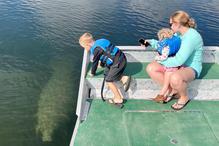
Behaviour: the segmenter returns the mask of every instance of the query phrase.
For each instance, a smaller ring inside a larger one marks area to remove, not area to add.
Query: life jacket
[[[111,66],[113,64],[114,58],[116,55],[116,54],[119,50],[119,48],[115,47],[116,46],[112,44],[109,40],[103,39],[98,39],[100,40],[96,40],[94,44],[91,48],[90,51],[91,55],[94,55],[95,48],[100,47],[103,51],[103,53],[100,58],[101,63],[105,64],[107,66]]]
[[[167,38],[163,40],[158,42],[158,45],[157,50],[160,55],[162,55],[162,51],[164,47],[169,46],[169,53],[168,57],[170,56],[174,56],[178,51],[180,49],[181,41],[180,37],[175,35],[174,34],[171,38]]]

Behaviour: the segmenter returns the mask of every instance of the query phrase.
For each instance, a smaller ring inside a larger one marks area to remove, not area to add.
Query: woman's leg
[[[164,81],[164,73],[162,72],[157,71],[161,69],[160,68],[164,67],[155,61],[152,62],[149,64],[148,65],[146,68],[146,71],[148,74],[152,79],[153,80],[157,83],[161,85],[163,85]]]
[[[195,79],[195,73],[193,69],[189,67],[185,67],[187,68],[182,68],[172,74],[170,78],[170,84],[173,89],[177,91],[180,96],[179,101],[178,99],[178,103],[182,104],[186,103],[189,99],[189,98],[187,94],[187,87],[189,82]],[[174,108],[178,108],[179,106],[179,104],[174,104],[173,106]]]

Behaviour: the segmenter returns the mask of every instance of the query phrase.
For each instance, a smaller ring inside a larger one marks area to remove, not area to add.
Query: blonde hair
[[[87,32],[82,35],[81,36],[79,39],[79,44],[82,45],[87,45],[87,44],[92,42],[93,40],[94,42],[94,39],[92,35],[93,34],[91,34]]]
[[[162,29],[158,31],[157,35],[158,35],[159,40],[161,40],[167,37],[172,37],[173,35],[173,31],[171,29],[167,28],[162,28]]]
[[[170,18],[171,18],[173,22],[175,22],[179,23],[184,26],[186,27],[195,28],[196,26],[195,20],[189,16],[189,14],[183,11],[177,11],[173,13]]]

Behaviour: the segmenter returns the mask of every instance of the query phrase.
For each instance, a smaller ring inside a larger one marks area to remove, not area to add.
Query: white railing
[[[89,63],[89,53],[86,53],[88,52],[84,50],[82,66],[81,73],[80,81],[79,90],[78,94],[77,107],[76,111],[77,119],[74,129],[70,144],[70,146],[73,146],[74,144],[74,142],[77,132],[79,126],[81,121],[81,117],[83,113],[82,114],[83,110],[83,107],[85,103],[87,96],[88,96],[86,90],[88,90],[85,83],[85,79],[87,70],[87,67]]]

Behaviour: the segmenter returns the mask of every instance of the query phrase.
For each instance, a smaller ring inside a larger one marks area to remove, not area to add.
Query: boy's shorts
[[[120,80],[126,67],[127,61],[126,57],[125,56],[124,54],[123,57],[120,62],[116,63],[109,67],[106,67],[104,73],[105,77],[105,81],[107,82],[111,82],[118,81]]]

